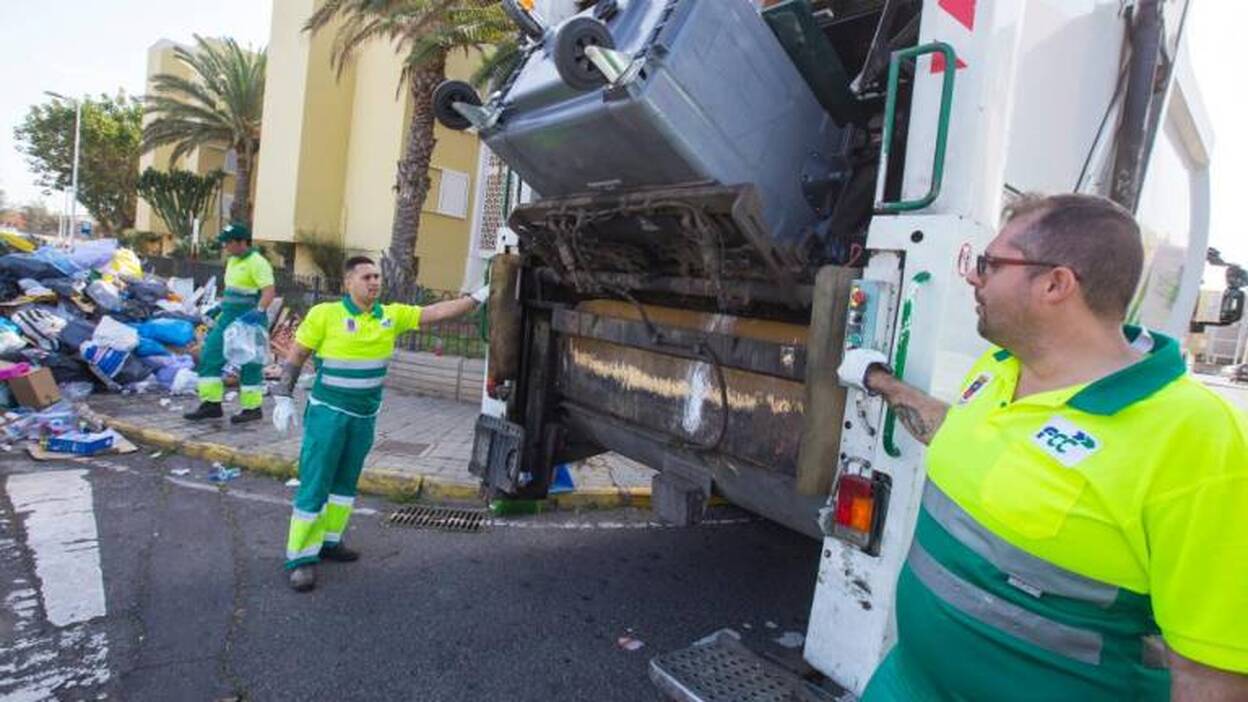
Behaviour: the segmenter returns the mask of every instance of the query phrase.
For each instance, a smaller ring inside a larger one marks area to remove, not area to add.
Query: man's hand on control
[[[889,374],[888,359],[883,353],[876,350],[867,348],[857,348],[846,352],[838,369],[838,376],[842,384],[874,395],[879,373]]]

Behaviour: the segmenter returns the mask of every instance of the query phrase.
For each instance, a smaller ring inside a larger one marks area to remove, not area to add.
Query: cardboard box
[[[105,432],[91,433],[71,432],[47,439],[46,449],[53,452],[66,453],[81,455],[92,455],[112,448],[116,437],[115,433],[110,430]]]
[[[46,368],[38,368],[25,375],[12,378],[7,381],[10,389],[14,397],[20,405],[36,409],[42,409],[58,402],[61,398],[59,388],[50,370]]]

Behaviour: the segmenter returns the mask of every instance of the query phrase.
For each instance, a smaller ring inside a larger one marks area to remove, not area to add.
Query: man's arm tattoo
[[[919,441],[924,444],[929,443],[934,432],[919,410],[909,405],[900,404],[893,407],[896,415],[906,429]]]

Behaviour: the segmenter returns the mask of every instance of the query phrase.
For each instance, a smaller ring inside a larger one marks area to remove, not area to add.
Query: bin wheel
[[[435,118],[446,128],[457,131],[463,131],[472,125],[467,119],[453,108],[454,103],[463,103],[480,106],[482,102],[476,90],[469,84],[463,81],[447,80],[439,84],[433,94],[432,101]]]
[[[544,34],[544,29],[541,24],[520,6],[519,0],[503,0],[502,5],[505,13],[513,23],[517,25],[522,33],[536,41],[541,39]]]
[[[570,19],[561,26],[555,35],[554,60],[557,71],[565,84],[579,91],[588,91],[605,84],[607,80],[585,54],[586,47],[595,46],[611,49],[615,47],[613,39],[605,24],[598,20],[585,16],[577,16]]]

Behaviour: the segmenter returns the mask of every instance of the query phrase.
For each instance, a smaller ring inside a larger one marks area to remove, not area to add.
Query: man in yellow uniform
[[[1129,213],[1105,199],[1081,195],[1024,198],[1009,210],[1006,224],[966,276],[975,290],[980,335],[997,345],[972,368],[954,405],[947,405],[893,378],[878,351],[848,352],[839,372],[844,383],[881,394],[916,438],[928,445],[926,485],[912,546],[899,578],[896,605],[898,642],[876,671],[863,700],[1248,700],[1248,417],[1188,375],[1176,340],[1122,323],[1141,276],[1143,253],[1139,228]]]
[[[485,299],[489,288],[480,289],[472,295],[423,307],[396,303],[380,305],[381,275],[373,261],[363,256],[350,258],[345,264],[344,283],[347,293],[343,300],[318,304],[311,309],[296,331],[295,344],[284,365],[282,379],[273,393],[275,397],[274,422],[279,431],[287,431],[293,418],[293,390],[302,367],[309,356],[315,354],[317,373],[304,416],[305,428],[299,463],[300,485],[294,499],[285,558],[291,587],[300,592],[313,589],[316,579],[315,565],[319,560],[355,561],[359,554],[343,545],[343,537],[354,502],[356,487],[365,459],[373,443],[376,417],[381,405],[384,380],[397,336],[419,327],[469,314]]]
[[[246,225],[234,223],[224,227],[217,238],[229,256],[224,277],[224,290],[220,313],[212,330],[202,343],[200,359],[197,369],[200,404],[196,409],[183,415],[188,420],[221,418],[224,389],[222,374],[225,363],[223,341],[226,328],[235,321],[267,327],[267,315],[265,311],[275,296],[273,268],[261,253],[252,246],[252,234]],[[263,383],[263,369],[260,363],[248,363],[240,369],[240,412],[231,417],[231,422],[237,424],[262,419]]]

